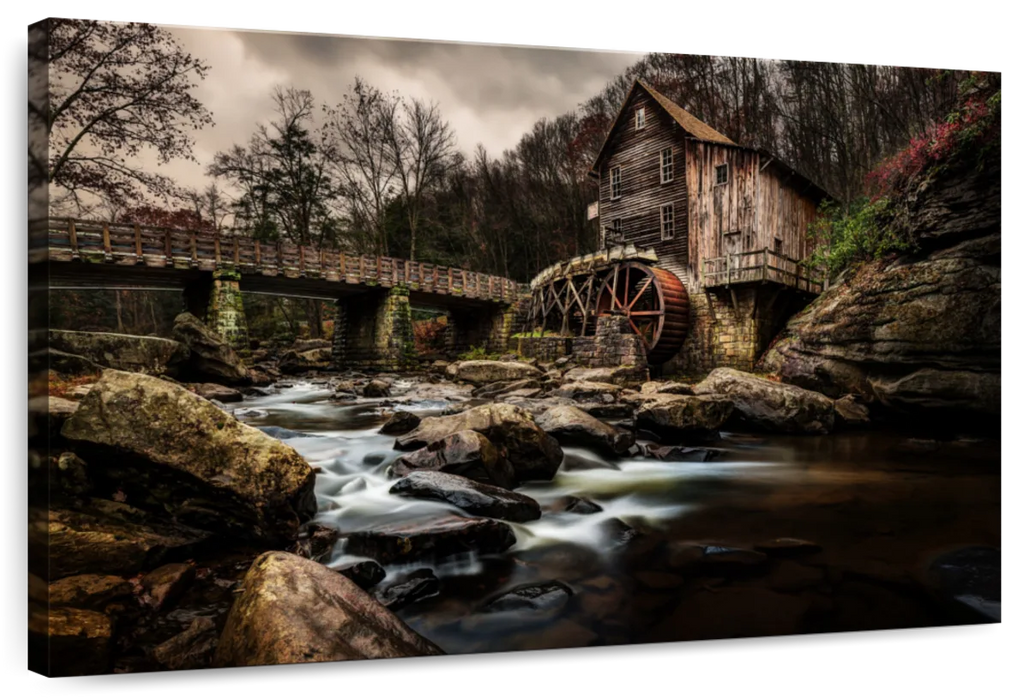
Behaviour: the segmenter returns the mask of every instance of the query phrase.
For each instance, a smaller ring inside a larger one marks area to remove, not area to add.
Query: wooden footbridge
[[[340,313],[336,327],[339,362],[397,366],[409,344],[411,305],[447,309],[452,318],[450,330],[454,347],[485,345],[499,350],[505,345],[512,308],[525,294],[527,286],[503,277],[384,256],[355,255],[340,250],[282,243],[266,244],[244,236],[139,225],[74,219],[48,219],[44,245],[41,226],[30,231],[30,260],[45,264],[50,288],[175,289],[185,292],[187,308],[240,347],[247,342],[241,292],[336,300]]]

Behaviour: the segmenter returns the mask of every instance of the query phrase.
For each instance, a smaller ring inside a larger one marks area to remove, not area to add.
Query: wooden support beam
[[[134,230],[135,248],[136,252],[137,262],[142,260],[142,249],[141,230],[139,224],[134,224]]]
[[[105,223],[102,229],[102,233],[103,249],[106,255],[111,255],[111,249],[110,234],[108,225]]]

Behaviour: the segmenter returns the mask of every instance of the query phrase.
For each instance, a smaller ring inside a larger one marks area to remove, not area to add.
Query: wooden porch
[[[811,294],[820,294],[824,288],[824,282],[817,271],[810,271],[799,261],[765,248],[760,250],[734,253],[703,261],[702,281],[705,288],[758,283],[769,283],[781,285]]]

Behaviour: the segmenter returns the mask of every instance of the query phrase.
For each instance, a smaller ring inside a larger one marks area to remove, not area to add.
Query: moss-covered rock
[[[230,385],[248,384],[250,380],[247,370],[229,342],[190,313],[182,313],[174,319],[173,336],[189,349],[190,355],[183,367],[182,374],[190,379],[207,380]]]
[[[672,394],[641,395],[642,400],[634,414],[637,427],[649,430],[664,438],[675,440],[710,437],[730,418],[734,409],[733,401],[723,396],[691,396]]]
[[[294,449],[245,424],[181,386],[145,375],[107,370],[64,426],[61,434],[81,447],[90,464],[92,477],[123,489],[132,502],[165,510],[181,521],[233,537],[280,543],[293,538],[301,522],[315,512],[313,492],[314,471]]]
[[[182,343],[165,338],[98,332],[85,332],[65,330],[50,330],[49,335],[50,348],[82,357],[103,367],[155,375],[169,374],[174,375],[179,365],[189,357],[189,350]]]
[[[731,399],[738,415],[746,424],[757,429],[778,432],[810,434],[824,434],[832,431],[835,419],[835,410],[833,401],[822,394],[729,368],[719,368],[714,370],[693,389],[698,396],[713,395],[725,396]]]

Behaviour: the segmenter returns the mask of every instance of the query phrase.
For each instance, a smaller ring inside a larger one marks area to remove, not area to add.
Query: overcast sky
[[[186,185],[202,187],[207,181],[203,171],[216,152],[246,141],[257,123],[272,118],[271,89],[278,84],[310,90],[317,103],[336,104],[357,75],[381,90],[439,102],[441,112],[455,130],[459,147],[468,154],[481,142],[493,156],[514,145],[538,118],[560,116],[598,92],[604,84],[642,56],[626,53],[521,48],[296,34],[169,28],[191,54],[206,61],[212,68],[194,94],[212,111],[216,125],[195,134],[197,163],[174,162],[160,169]]]

